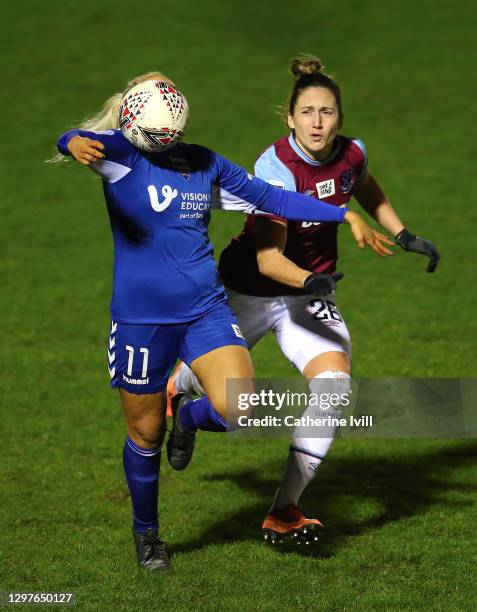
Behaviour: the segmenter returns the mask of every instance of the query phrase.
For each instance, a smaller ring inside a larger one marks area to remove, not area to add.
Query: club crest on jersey
[[[179,157],[171,155],[169,159],[174,165],[174,169],[176,169],[186,181],[190,180],[190,170],[189,166],[185,157]]]
[[[328,180],[316,183],[317,194],[319,199],[321,199],[335,195],[335,183],[333,178]]]
[[[350,168],[341,174],[340,179],[340,189],[343,194],[347,194],[351,192],[354,184],[353,176],[353,172]]]

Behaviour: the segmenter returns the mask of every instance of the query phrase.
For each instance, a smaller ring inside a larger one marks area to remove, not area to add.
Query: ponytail
[[[334,94],[338,108],[339,116],[343,115],[341,99],[341,91],[336,81],[330,76],[323,72],[324,67],[320,59],[315,56],[304,54],[291,60],[290,66],[290,70],[295,78],[295,82],[289,98],[288,107],[288,114],[293,116],[297,100],[302,91],[310,87],[322,87],[328,89]]]

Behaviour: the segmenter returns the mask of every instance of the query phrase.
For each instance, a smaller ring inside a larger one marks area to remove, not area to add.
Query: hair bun
[[[315,56],[311,55],[303,54],[296,58],[291,61],[290,69],[292,73],[295,77],[297,79],[304,75],[313,74],[318,74],[323,71],[324,67],[320,59]]]

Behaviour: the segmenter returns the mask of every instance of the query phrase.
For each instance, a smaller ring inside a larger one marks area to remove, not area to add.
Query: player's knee
[[[338,411],[349,405],[351,389],[351,376],[346,372],[335,370],[328,370],[318,374],[308,382],[310,390],[316,397],[316,403],[323,409],[328,410],[330,409]]]
[[[228,396],[213,404],[216,411],[226,421],[228,430],[234,430],[240,428],[246,419],[253,418],[255,413],[256,407],[244,399],[244,398],[250,394],[241,393],[237,394],[229,395]]]
[[[157,448],[161,446],[164,438],[164,430],[162,426],[150,427],[146,427],[139,425],[129,425],[129,434],[135,443],[144,448]]]
[[[242,408],[237,408],[230,416],[229,422],[230,428],[234,430],[247,426],[248,423],[250,423],[250,419],[253,419],[255,415],[256,409],[254,406],[249,406]]]

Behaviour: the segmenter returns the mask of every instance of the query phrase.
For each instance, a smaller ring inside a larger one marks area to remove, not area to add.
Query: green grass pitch
[[[410,229],[434,240],[443,256],[436,275],[425,275],[425,260],[400,252],[386,261],[356,249],[346,231],[342,230],[339,302],[352,334],[355,377],[475,377],[476,298],[475,283],[476,172],[475,102],[476,96],[475,4],[469,0],[430,0],[315,2],[186,0],[181,2],[106,0],[27,0],[2,3],[1,173],[1,369],[2,435],[0,447],[0,591],[74,591],[78,610],[476,610],[475,566],[477,481],[475,476],[476,440],[338,440],[303,499],[304,511],[320,516],[327,527],[319,556],[279,553],[261,545],[259,528],[286,458],[287,439],[241,440],[201,434],[192,466],[184,473],[173,473],[164,461],[161,479],[161,528],[173,554],[174,572],[169,575],[144,575],[135,565],[130,534],[130,510],[120,462],[124,433],[118,398],[109,388],[104,356],[111,285],[112,245],[99,181],[75,165],[45,166],[59,133],[96,109],[134,75],[157,68],[172,76],[190,99],[192,118],[188,140],[206,145],[250,169],[257,154],[284,132],[275,108],[284,102],[289,88],[288,60],[298,52],[315,52],[343,86],[346,134],[360,136],[368,146],[371,167]],[[252,353],[259,377],[294,376],[293,371],[268,337]],[[210,229],[217,253],[241,227],[241,214],[217,213]]]

